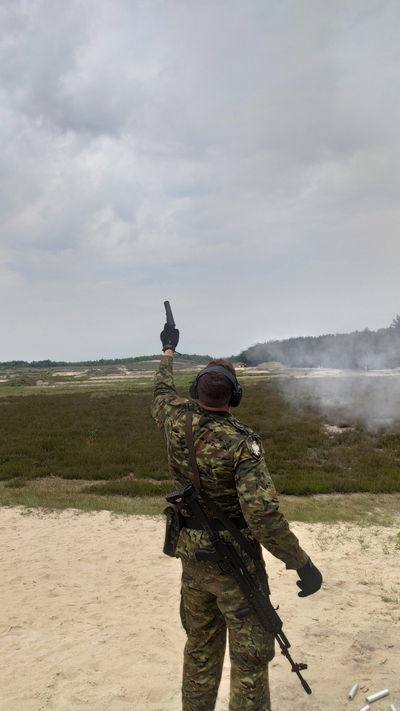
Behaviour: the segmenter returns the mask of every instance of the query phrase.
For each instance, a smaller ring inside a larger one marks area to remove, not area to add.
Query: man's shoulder
[[[230,415],[230,419],[233,427],[237,431],[241,441],[239,449],[242,457],[246,458],[250,458],[258,461],[262,459],[264,453],[262,443],[260,437],[254,432],[252,428],[246,425]]]
[[[247,439],[257,437],[250,427],[238,420],[229,413],[227,413],[225,417],[217,418],[212,418],[207,424],[208,428],[213,431],[215,435],[219,440],[223,441],[227,440],[230,446],[240,447]]]
[[[171,400],[170,400],[169,404],[174,407],[179,408],[181,408],[187,411],[193,411],[194,409],[194,403],[186,398],[181,398],[183,397],[176,396],[176,397]]]
[[[243,423],[236,418],[230,413],[228,420],[232,428],[242,435],[246,437],[250,436],[255,434],[251,428],[247,425]]]

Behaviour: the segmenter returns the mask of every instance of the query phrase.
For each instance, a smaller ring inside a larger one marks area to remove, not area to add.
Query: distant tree
[[[264,343],[259,343],[241,352],[238,357],[239,360],[251,366],[270,361],[277,361],[287,366],[304,368],[321,366],[332,368],[355,369],[371,369],[394,368],[400,367],[400,315],[397,315],[390,327],[380,329],[376,332],[366,329],[346,334],[328,334],[316,337],[297,337],[279,341],[271,341]]]

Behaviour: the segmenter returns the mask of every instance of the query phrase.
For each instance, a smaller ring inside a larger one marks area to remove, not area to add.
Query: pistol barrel
[[[169,327],[175,328],[175,323],[169,301],[165,301],[164,304],[166,315],[166,321]]]

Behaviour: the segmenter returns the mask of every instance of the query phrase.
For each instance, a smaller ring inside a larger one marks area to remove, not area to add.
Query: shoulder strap
[[[194,478],[194,484],[198,495],[201,491],[201,497],[205,504],[224,525],[242,548],[247,552],[249,556],[255,560],[259,559],[260,556],[255,546],[249,541],[245,537],[240,530],[218,505],[202,490],[201,480],[198,468],[193,439],[192,424],[193,412],[188,412],[186,416],[185,425],[185,429],[186,441],[189,453],[189,459]]]
[[[197,465],[196,455],[194,446],[192,428],[192,421],[193,413],[189,410],[186,415],[185,425],[185,429],[186,443],[188,448],[190,465],[193,473],[194,479],[194,484],[198,495],[202,487],[200,477]]]

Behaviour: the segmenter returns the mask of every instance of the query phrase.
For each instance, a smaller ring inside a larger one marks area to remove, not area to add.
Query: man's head
[[[198,399],[201,406],[213,409],[227,409],[229,405],[234,407],[238,405],[240,401],[242,393],[240,386],[237,382],[235,370],[231,363],[223,359],[214,359],[207,364],[206,368],[201,371],[192,383],[190,389],[190,394],[194,399]]]

